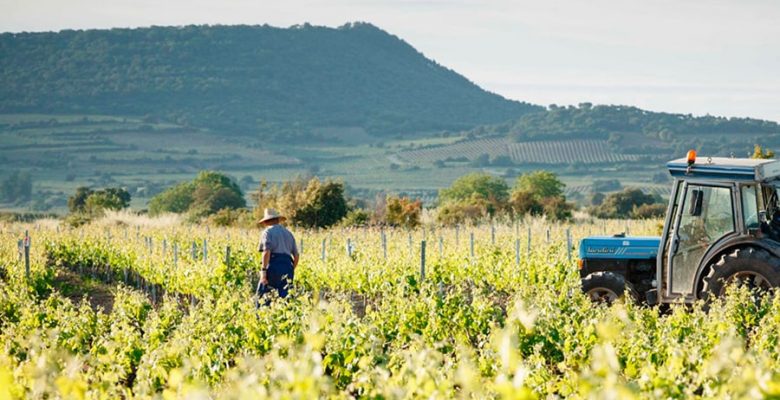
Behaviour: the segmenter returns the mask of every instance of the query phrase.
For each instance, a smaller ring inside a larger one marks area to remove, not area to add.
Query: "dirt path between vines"
[[[114,301],[114,297],[113,286],[89,278],[85,278],[74,272],[64,269],[57,269],[56,276],[53,281],[54,288],[62,295],[70,299],[75,305],[79,305],[85,297],[94,311],[102,310],[102,312],[108,314],[112,312]]]

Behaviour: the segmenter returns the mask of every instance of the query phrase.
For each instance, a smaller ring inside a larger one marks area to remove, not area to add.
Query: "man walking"
[[[292,284],[295,270],[299,260],[299,255],[295,239],[291,232],[280,224],[287,219],[275,210],[267,208],[264,212],[264,216],[259,222],[267,228],[262,233],[259,245],[259,250],[263,256],[262,265],[263,271],[257,290],[257,295],[263,295],[273,289],[277,291],[279,297],[284,298],[288,295],[288,291]]]

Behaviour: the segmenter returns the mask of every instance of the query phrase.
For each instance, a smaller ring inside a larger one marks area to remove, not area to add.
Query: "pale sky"
[[[658,111],[764,118],[780,121],[780,1],[776,0],[551,0],[529,1],[489,0],[293,0],[273,1],[225,0],[0,0],[0,31],[25,31],[197,24],[267,24],[284,27],[307,22],[317,25],[336,26],[355,21],[368,21],[404,39],[428,57],[466,76],[482,87],[510,98],[540,104],[575,104],[586,101],[599,104],[627,104]]]

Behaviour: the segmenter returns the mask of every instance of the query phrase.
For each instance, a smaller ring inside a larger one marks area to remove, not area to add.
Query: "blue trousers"
[[[287,254],[272,253],[266,275],[268,283],[264,285],[261,281],[258,285],[257,292],[258,298],[275,289],[279,297],[283,298],[287,297],[289,289],[292,285],[294,276],[292,257]],[[265,300],[267,305],[270,301],[270,298]]]

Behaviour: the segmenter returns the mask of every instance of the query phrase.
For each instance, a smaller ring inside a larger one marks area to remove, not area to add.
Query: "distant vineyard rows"
[[[464,157],[471,161],[486,153],[492,158],[502,156],[509,156],[514,163],[551,164],[563,164],[580,163],[587,164],[610,163],[636,160],[639,156],[616,153],[610,150],[607,141],[599,140],[538,141],[517,143],[502,139],[495,138],[467,141],[438,147],[406,151],[399,153],[399,158],[410,163],[421,164],[427,164],[446,159]]]
[[[644,193],[656,195],[665,196],[669,196],[669,187],[665,186],[645,186],[641,187],[635,186],[627,186],[626,189],[641,189]],[[565,191],[566,195],[571,195],[576,193],[584,195],[588,194],[592,192],[592,185],[579,185],[575,186],[567,186]]]

